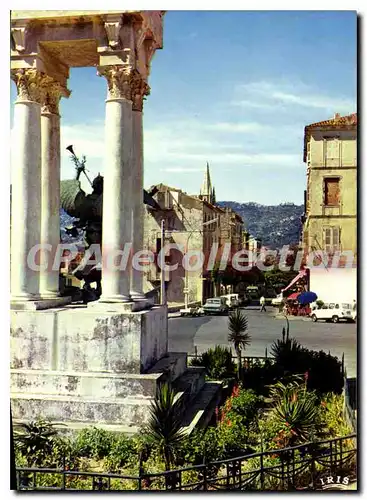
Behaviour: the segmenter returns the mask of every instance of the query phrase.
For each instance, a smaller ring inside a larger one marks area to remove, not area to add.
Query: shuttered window
[[[339,206],[340,200],[340,178],[324,178],[324,205],[329,206]]]
[[[335,226],[331,226],[329,227],[325,227],[323,233],[323,238],[324,248],[326,252],[330,252],[339,251],[340,249],[340,228]]]

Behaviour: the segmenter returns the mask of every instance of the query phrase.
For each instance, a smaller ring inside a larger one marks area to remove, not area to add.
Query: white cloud
[[[160,169],[162,172],[181,173],[203,172],[203,168],[194,168],[176,167],[169,167]]]
[[[258,132],[264,130],[265,126],[259,123],[254,122],[250,122],[246,123],[246,122],[241,123],[231,122],[220,122],[216,123],[207,125],[208,129],[220,131],[237,133],[250,132]]]
[[[314,89],[301,83],[294,84],[258,81],[237,86],[236,91],[238,98],[237,100],[232,100],[231,104],[235,106],[268,109],[288,106],[291,110],[295,105],[303,107],[321,109],[331,113],[338,112],[344,114],[355,112],[356,106],[356,101],[347,97],[326,95],[321,92]]]

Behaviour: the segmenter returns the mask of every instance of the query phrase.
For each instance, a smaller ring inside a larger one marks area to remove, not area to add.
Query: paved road
[[[356,324],[340,323],[336,324],[321,322],[314,323],[309,320],[290,320],[290,335],[295,338],[305,347],[315,350],[323,350],[341,358],[344,351],[348,376],[356,376],[357,344],[357,331]],[[223,346],[228,345],[227,337],[228,333],[228,318],[220,316],[209,316],[211,317],[188,318],[169,318],[169,351],[194,353],[194,346],[196,345],[199,353],[218,344]],[[269,355],[271,345],[274,340],[281,337],[282,328],[286,321],[274,317],[275,311],[269,308],[266,313],[260,313],[258,309],[248,308],[244,310],[249,319],[249,332],[252,338],[251,344],[245,352],[251,356],[263,356],[267,347]]]

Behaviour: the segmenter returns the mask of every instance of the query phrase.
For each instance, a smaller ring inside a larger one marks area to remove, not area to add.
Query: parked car
[[[207,299],[206,303],[203,306],[204,314],[227,314],[229,310],[229,306],[228,306],[226,298],[222,297],[218,297],[220,298],[213,298]]]
[[[346,303],[329,303],[323,305],[321,309],[316,309],[312,311],[311,316],[312,320],[315,322],[321,319],[323,320],[330,321],[337,323],[341,320],[344,320],[348,322],[354,322],[352,304]]]
[[[239,299],[238,294],[229,294],[221,296],[221,298],[225,298],[227,302],[230,311],[231,310],[232,310],[238,307],[239,307]]]
[[[276,306],[280,306],[283,300],[283,295],[282,293],[277,296],[277,297],[272,299],[271,301],[271,305]]]

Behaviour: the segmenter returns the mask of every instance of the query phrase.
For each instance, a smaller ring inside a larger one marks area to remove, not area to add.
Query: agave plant
[[[24,455],[35,456],[39,451],[46,455],[52,452],[54,441],[58,433],[57,429],[55,429],[55,425],[63,425],[61,424],[53,423],[43,419],[39,419],[28,423],[22,423],[17,425],[14,434],[14,442],[19,451]]]
[[[306,383],[300,383],[297,379],[286,385],[280,382],[277,383],[271,387],[270,394],[273,401],[273,407],[272,412],[274,420],[278,425],[281,433],[286,436],[286,445],[290,446],[300,442],[304,442],[311,439],[315,432],[318,422],[318,399],[316,393],[312,391],[306,391]]]
[[[145,429],[145,433],[150,443],[164,459],[166,470],[170,470],[173,463],[175,462],[176,452],[182,442],[186,436],[182,428],[181,421],[181,406],[179,402],[175,402],[175,393],[169,383],[159,385],[157,393],[150,410],[150,417],[147,425]]]
[[[234,347],[237,356],[238,368],[238,376],[240,379],[241,371],[241,352],[250,344],[251,338],[248,332],[248,319],[246,315],[239,309],[229,314],[228,322],[228,326],[229,332],[228,337],[228,341],[232,343]]]

